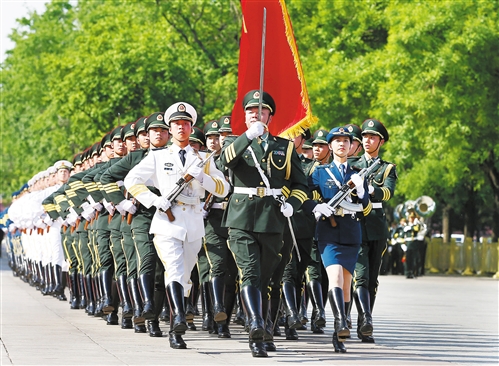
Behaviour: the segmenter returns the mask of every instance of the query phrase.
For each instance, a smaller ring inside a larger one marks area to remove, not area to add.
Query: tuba
[[[427,196],[421,196],[415,201],[414,208],[415,212],[421,217],[429,217],[434,213],[436,206],[435,202],[431,197]]]
[[[394,217],[397,222],[404,216],[403,213],[404,204],[401,203],[396,206],[394,210]]]

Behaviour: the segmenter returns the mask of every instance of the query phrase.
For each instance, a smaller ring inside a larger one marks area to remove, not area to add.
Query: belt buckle
[[[336,210],[335,214],[338,216],[342,216],[342,217],[344,216],[344,212],[342,211],[344,211],[343,207],[338,207]]]
[[[265,195],[265,188],[263,187],[257,187],[256,190],[256,195],[260,197],[261,198],[263,198]]]
[[[228,203],[229,202],[225,201],[221,203],[221,208],[222,210],[226,210]]]

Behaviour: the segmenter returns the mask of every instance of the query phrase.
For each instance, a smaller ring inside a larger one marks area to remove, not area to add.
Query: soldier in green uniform
[[[392,198],[394,193],[397,177],[395,165],[382,160],[380,168],[374,174],[374,178],[369,188],[370,199],[372,203],[373,209],[367,216],[362,218],[362,243],[354,273],[354,290],[353,295],[359,315],[357,326],[357,332],[359,339],[366,343],[374,343],[372,317],[372,312],[377,292],[379,271],[383,252],[386,248],[388,236],[388,226],[382,204]],[[361,169],[369,166],[374,158],[378,157],[380,148],[390,137],[385,127],[380,121],[373,119],[366,119],[362,125],[362,137],[364,152],[362,156],[349,158],[349,165]]]
[[[280,261],[279,253],[283,243],[283,232],[288,220],[307,198],[308,191],[306,178],[301,167],[300,160],[291,141],[272,136],[266,129],[276,111],[275,100],[267,93],[263,92],[261,114],[259,106],[260,94],[256,89],[246,94],[243,100],[247,130],[244,134],[236,138],[229,137],[225,140],[220,159],[222,164],[233,172],[234,192],[230,198],[228,208],[223,215],[223,226],[229,227],[229,246],[235,257],[236,263],[239,269],[241,294],[248,321],[249,337],[249,346],[254,357],[267,357],[264,341],[265,323],[268,314],[269,300],[262,301],[262,296],[267,299],[270,280]],[[288,191],[288,198],[285,203],[282,197],[282,190],[285,185]]]
[[[228,196],[224,198],[219,198],[212,195],[208,195],[204,206],[205,212],[205,236],[204,247],[207,259],[210,266],[210,281],[206,284],[211,287],[211,297],[213,301],[212,313],[216,326],[215,332],[218,333],[218,338],[230,338],[231,334],[228,326],[235,301],[237,269],[232,255],[227,245],[228,231],[226,227],[221,227],[223,214],[227,206]],[[230,119],[227,117],[223,117],[218,121],[211,121],[206,124],[204,130],[207,148],[211,152],[216,151],[214,158],[218,169],[223,172],[228,181],[228,171],[220,163],[220,154],[221,150],[220,139],[220,123],[226,128],[230,128]]]
[[[127,219],[122,221],[122,233],[126,222],[130,230],[130,244],[128,240],[124,234],[124,247],[127,260],[127,279],[128,291],[133,302],[133,319],[135,332],[140,333],[145,332],[144,320],[148,320],[149,335],[153,337],[161,337],[162,333],[157,316],[158,311],[157,307],[163,305],[164,285],[155,291],[154,283],[157,254],[149,230],[150,224],[156,208],[147,209],[134,200],[126,199],[124,189],[119,183],[126,177],[129,171],[141,161],[149,153],[150,139],[148,135],[150,129],[158,148],[167,143],[167,135],[155,129],[168,130],[161,112],[156,112],[147,117],[141,117],[135,122],[134,133],[140,148],[130,153],[103,173],[100,180],[110,201],[119,206],[128,207]],[[163,139],[155,137],[163,135]],[[159,278],[162,279],[162,270]],[[130,208],[135,206],[135,210]]]
[[[354,124],[348,124],[344,126],[352,136],[353,138],[352,143],[350,147],[350,149],[348,153],[348,157],[357,156],[362,153],[363,148],[362,147],[362,131],[360,127]]]

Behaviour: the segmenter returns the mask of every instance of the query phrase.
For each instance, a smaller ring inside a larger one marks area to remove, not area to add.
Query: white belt
[[[257,196],[261,197],[268,196],[277,196],[282,195],[282,193],[281,189],[270,189],[263,187],[254,188],[240,187],[234,187],[234,193],[239,194],[246,194],[250,196]]]
[[[383,208],[383,207],[381,202],[374,202],[376,203],[372,203],[372,208],[375,209],[379,209]]]
[[[220,203],[213,203],[211,207],[211,209],[218,209],[225,210],[227,207],[228,202],[224,202]]]
[[[353,215],[357,213],[354,211],[347,210],[341,207],[338,207],[335,211],[334,215],[339,216],[349,215]]]
[[[200,199],[198,196],[194,196],[192,197],[181,194],[179,194],[177,198],[177,204],[182,205],[199,205],[200,203]]]

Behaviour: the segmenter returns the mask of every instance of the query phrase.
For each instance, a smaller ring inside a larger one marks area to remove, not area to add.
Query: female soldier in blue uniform
[[[304,203],[304,208],[312,211],[318,219],[316,233],[320,254],[329,279],[329,288],[328,297],[335,317],[333,343],[336,352],[346,352],[343,342],[350,334],[346,321],[345,302],[350,302],[350,289],[352,277],[362,239],[362,233],[358,215],[368,214],[371,208],[366,182],[349,167],[347,157],[352,140],[352,136],[345,127],[336,127],[330,131],[326,138],[335,159],[329,164],[318,166],[309,179],[310,192],[318,192],[323,203],[318,203],[310,200]],[[341,187],[350,181],[355,185],[355,190],[345,200],[352,202],[359,202],[358,211],[349,211],[339,207],[335,211],[326,203],[338,193]],[[333,215],[335,223],[328,218]]]

